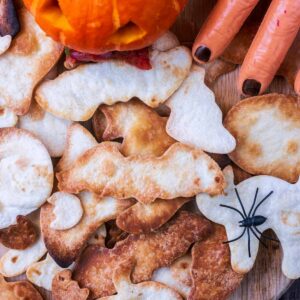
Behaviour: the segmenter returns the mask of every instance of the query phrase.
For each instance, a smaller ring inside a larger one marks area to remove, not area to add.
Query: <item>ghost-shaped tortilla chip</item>
[[[283,253],[282,270],[286,277],[293,279],[300,278],[300,238],[299,234],[300,226],[300,183],[292,184],[278,178],[270,176],[258,176],[252,177],[234,186],[233,169],[229,166],[224,169],[224,173],[227,183],[227,187],[223,195],[212,197],[206,194],[199,194],[197,197],[197,204],[201,212],[209,219],[214,222],[225,226],[231,253],[231,263],[233,270],[239,273],[246,273],[252,268],[257,255],[259,244],[259,240],[263,241],[271,238],[262,233],[268,229],[273,229],[281,243]]]
[[[173,94],[166,104],[171,109],[171,113],[167,123],[167,133],[175,139],[180,142],[196,148],[199,148],[207,152],[224,154],[232,151],[235,147],[235,138],[223,127],[222,120],[222,113],[215,101],[214,93],[204,84],[205,70],[201,67],[194,65],[190,73],[178,90]]]

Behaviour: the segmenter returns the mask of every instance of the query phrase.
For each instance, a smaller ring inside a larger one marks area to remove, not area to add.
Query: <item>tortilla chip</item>
[[[217,164],[206,154],[200,150],[196,150],[179,143],[173,144],[161,157],[147,156],[141,156],[137,155],[126,158],[120,153],[118,144],[111,142],[104,142],[86,152],[79,158],[71,169],[57,173],[58,185],[59,189],[66,192],[77,193],[83,190],[88,190],[99,194],[103,196],[110,196],[120,199],[127,199],[132,197],[143,203],[152,203],[156,198],[167,199],[173,199],[177,197],[191,197],[200,192],[205,192],[212,195],[221,193],[224,188],[224,180],[223,175]],[[146,172],[148,176],[142,176]]]
[[[34,288],[34,286],[27,281],[7,282],[6,282],[4,278],[1,274],[0,277],[0,299],[7,300],[22,300],[26,299],[35,300],[43,300],[43,299],[39,292]]]
[[[44,111],[38,104],[33,101],[27,114],[19,118],[18,127],[29,131],[33,133],[36,137],[40,139],[46,147],[51,157],[60,157],[63,153],[65,147],[68,127],[71,125],[71,121],[61,119],[56,117],[49,113]]]
[[[0,56],[0,77],[6,79],[0,81],[0,98],[4,99],[7,107],[13,110],[16,114],[21,115],[25,114],[29,109],[34,88],[38,83],[48,72],[57,61],[63,50],[63,46],[57,43],[45,34],[38,26],[35,22],[33,16],[25,9],[20,9],[18,13],[21,25],[21,31],[13,41],[11,46],[5,53]]]
[[[52,284],[52,295],[55,300],[84,300],[88,299],[89,294],[89,290],[86,288],[80,288],[77,282],[71,279],[72,274],[70,270],[64,270],[55,275]]]
[[[127,238],[129,234],[120,229],[116,224],[116,220],[111,220],[106,223],[106,225],[108,229],[108,233],[106,239],[106,247],[109,248],[113,248],[117,242],[118,242]]]
[[[187,299],[191,289],[192,283],[192,279],[190,273],[192,259],[190,254],[180,257],[169,266],[158,269],[154,272],[152,276],[152,280],[158,282],[162,283],[172,288],[182,295],[183,299]]]
[[[180,85],[188,74],[191,66],[192,60],[191,53],[187,48],[180,46],[164,51],[155,49],[155,45],[150,51],[150,61],[153,68],[147,71],[139,69],[122,61],[112,61],[112,60],[96,63],[84,64],[70,71],[64,73],[54,80],[42,83],[38,88],[36,92],[36,100],[45,110],[65,119],[76,121],[84,121],[90,119],[100,104],[104,104],[111,105],[117,102],[128,102],[132,97],[137,97],[146,104],[151,107],[156,107],[168,99]]]
[[[0,36],[0,55],[7,51],[11,44],[12,38],[10,35],[5,35],[7,36]]]
[[[64,230],[69,229],[73,227],[80,222],[83,214],[83,210],[80,199],[74,195],[61,192],[55,192],[47,201],[54,206],[53,208],[54,220],[50,223],[50,228],[56,230]]]
[[[74,272],[74,279],[78,281],[79,285],[90,289],[92,298],[113,295],[116,291],[112,279],[113,273],[123,260],[134,260],[136,264],[132,274],[132,279],[133,283],[137,283],[151,279],[153,271],[161,267],[170,265],[176,259],[186,253],[191,244],[204,238],[210,234],[211,225],[207,220],[196,214],[184,211],[182,211],[171,221],[156,231],[152,233],[137,235],[130,235],[124,240],[116,244],[114,248],[110,249],[93,246],[87,247],[81,256]]]
[[[102,131],[103,123],[102,112],[106,118],[105,123],[106,127],[103,133],[101,140],[110,141],[119,138],[123,138],[122,144],[120,150],[124,156],[137,155],[150,155],[161,156],[175,141],[166,132],[165,128],[167,119],[159,116],[156,112],[139,101],[133,100],[127,103],[118,103],[112,106],[101,106],[95,114],[93,118],[93,128],[96,133]],[[100,133],[95,135],[99,137]]]
[[[6,247],[12,249],[23,250],[35,243],[38,237],[38,232],[34,224],[30,220],[23,216],[18,215],[16,219],[17,225],[12,225],[7,228],[0,230],[0,242]]]
[[[289,95],[271,94],[249,98],[240,102],[231,109],[227,115],[224,122],[225,127],[233,134],[237,141],[237,147],[229,156],[236,164],[248,173],[258,175],[262,174],[275,176],[290,182],[296,182],[300,173],[300,111],[297,99]]]
[[[231,254],[231,265],[234,271],[243,274],[249,272],[253,266],[258,252],[259,242],[263,242],[270,239],[269,235],[262,234],[268,229],[272,229],[280,241],[283,252],[282,270],[285,276],[291,279],[295,279],[300,278],[300,252],[299,254],[300,240],[299,234],[300,228],[299,216],[300,214],[300,204],[299,200],[300,186],[300,180],[295,184],[291,184],[278,178],[270,176],[254,176],[236,185],[234,183],[233,169],[229,166],[223,170],[227,184],[224,195],[212,197],[206,194],[199,194],[197,197],[197,204],[202,213],[208,218],[214,222],[225,226],[226,232]],[[249,227],[245,226],[245,222],[255,222]]]
[[[0,96],[0,128],[10,127],[14,127],[17,123],[18,122],[18,118],[16,114],[11,110],[6,107],[4,99],[3,100]]]
[[[10,250],[5,253],[0,259],[0,274],[6,277],[11,277],[15,276],[20,275],[26,271],[28,267],[41,258],[47,251],[42,237],[40,236],[38,240],[32,245],[24,250]]]
[[[131,281],[130,276],[134,265],[130,262],[125,262],[115,269],[113,276],[113,282],[115,287],[117,291],[117,295],[102,298],[98,299],[113,300],[128,300],[137,299],[141,300],[154,299],[163,299],[182,300],[182,297],[174,290],[160,283],[152,281],[147,281],[137,284],[133,284]]]
[[[177,211],[181,207],[191,199],[188,198],[176,198],[171,201],[167,201],[159,199],[155,200],[153,203],[149,204],[136,203],[136,204],[130,207],[120,214],[119,215],[116,220],[117,226],[124,231],[130,233],[134,234],[145,233],[155,230],[160,227],[168,221]]]
[[[80,124],[75,123],[68,127],[67,134],[66,145],[62,157],[55,168],[57,172],[70,169],[78,158],[85,152],[98,144],[96,140],[90,132]]]
[[[116,218],[120,212],[132,205],[132,200],[124,200],[120,201],[109,197],[103,197],[87,192],[83,192],[76,196],[81,200],[81,203],[84,213],[79,223],[67,230],[55,230],[51,228],[51,224],[55,217],[53,212],[54,206],[49,203],[47,203],[41,207],[41,229],[48,252],[56,262],[56,263],[62,267],[68,267],[77,258],[89,239],[98,228],[106,221]]]
[[[200,243],[195,244],[192,249],[192,256],[191,275],[193,282],[191,291],[187,299],[192,300],[225,300],[240,284],[243,278],[243,275],[234,272],[231,267],[229,246],[223,243],[227,239],[225,230],[222,226],[214,225],[214,233],[206,240]]]
[[[48,253],[46,257],[44,260],[35,263],[29,266],[26,272],[27,279],[32,282],[32,283],[49,291],[53,290],[52,289],[52,283],[53,279],[57,273],[58,273],[65,269],[58,266]]]
[[[0,128],[0,153],[3,155],[0,163],[0,204],[1,208],[0,217],[0,229],[5,228],[15,223],[17,215],[26,215],[40,207],[44,203],[51,193],[53,184],[53,169],[51,159],[44,145],[30,133],[22,129],[10,128]]]
[[[167,133],[175,139],[190,146],[201,149],[208,152],[225,154],[230,152],[234,149],[236,144],[234,139],[227,130],[223,127],[222,120],[222,113],[215,101],[214,94],[204,83],[205,70],[199,66],[193,65],[192,70],[181,86],[170,98],[166,104],[172,110],[166,126]]]

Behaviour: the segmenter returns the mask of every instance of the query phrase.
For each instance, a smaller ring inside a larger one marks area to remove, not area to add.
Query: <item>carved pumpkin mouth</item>
[[[123,44],[121,43],[127,44],[132,42],[133,41],[141,39],[148,33],[145,31],[132,21],[129,21],[128,23],[121,27],[113,34],[111,36],[108,40],[109,43],[118,43]]]

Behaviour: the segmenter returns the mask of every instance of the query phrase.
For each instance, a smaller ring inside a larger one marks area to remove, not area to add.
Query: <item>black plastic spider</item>
[[[257,187],[254,198],[253,203],[248,214],[246,212],[240,197],[237,189],[235,187],[235,192],[242,209],[242,211],[230,206],[221,204],[219,206],[231,209],[235,211],[241,215],[242,219],[243,220],[239,221],[240,227],[244,227],[242,234],[236,238],[223,243],[230,243],[238,240],[243,237],[246,231],[248,236],[248,251],[249,257],[251,257],[250,236],[250,230],[256,238],[261,242],[263,246],[267,247],[266,245],[257,234],[257,233],[261,235],[264,239],[272,240],[271,241],[279,242],[278,240],[265,235],[256,227],[262,225],[267,219],[266,217],[259,215],[255,215],[257,210],[263,202],[267,200],[273,193],[273,190],[268,194],[259,202],[255,208],[254,207],[256,202],[259,189]],[[252,212],[253,209],[253,214]]]

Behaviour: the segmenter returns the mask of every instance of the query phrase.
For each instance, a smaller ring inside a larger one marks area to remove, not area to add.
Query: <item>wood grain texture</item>
[[[256,263],[252,271],[247,275],[239,289],[232,295],[231,300],[263,300],[278,299],[286,290],[292,282],[283,276],[281,272],[281,264],[282,254],[279,246],[272,243],[268,243],[269,248],[265,249],[261,247],[259,253]],[[191,45],[200,27],[203,23],[207,15],[214,5],[216,1],[200,0],[190,0],[188,5],[172,29],[177,35],[182,43],[187,45]],[[236,85],[236,81],[238,73],[238,69],[218,79],[213,88],[216,95],[217,101],[225,115],[234,104],[241,100],[241,98],[237,91]],[[270,87],[270,91],[289,93],[293,93],[293,90],[286,83],[283,79],[276,78]],[[39,288],[45,299],[51,300],[51,293]],[[221,160],[224,164],[228,163],[228,157],[219,157],[217,161]],[[248,175],[237,171],[238,176],[237,181]],[[15,280],[25,279],[25,275],[12,278],[8,281]],[[6,251],[5,248],[0,246],[0,254]]]

